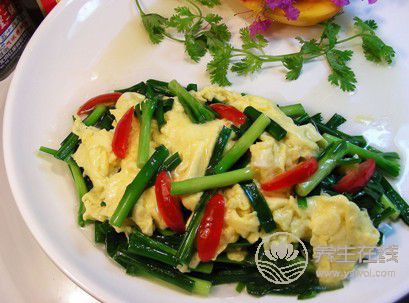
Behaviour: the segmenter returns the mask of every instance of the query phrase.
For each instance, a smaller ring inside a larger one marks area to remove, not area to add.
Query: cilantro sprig
[[[326,62],[329,68],[328,82],[342,90],[348,92],[356,90],[357,79],[355,74],[348,64],[354,52],[340,47],[353,39],[361,39],[363,51],[366,59],[373,62],[391,64],[395,55],[393,48],[385,43],[376,33],[377,25],[374,20],[364,21],[357,17],[354,18],[354,25],[355,33],[351,36],[341,39],[339,38],[342,28],[335,21],[335,17],[322,23],[322,33],[318,39],[305,40],[300,37],[296,37],[300,45],[299,52],[279,55],[266,54],[266,48],[269,44],[265,37],[259,34],[251,36],[248,28],[240,29],[241,48],[236,48],[230,42],[231,34],[220,15],[212,13],[204,14],[200,6],[213,7],[220,4],[220,0],[186,0],[188,6],[176,7],[170,19],[157,14],[146,14],[142,9],[138,0],[136,1],[143,23],[152,43],[158,44],[166,37],[184,44],[186,53],[194,62],[198,62],[209,52],[212,58],[206,66],[212,83],[224,86],[232,85],[228,77],[230,72],[243,76],[249,75],[259,71],[270,63],[280,63],[287,69],[286,80],[295,80],[300,77],[304,64],[321,57]]]
[[[148,14],[144,12],[138,0],[135,1],[141,15],[143,24],[147,32],[152,43],[157,44],[161,42],[165,37],[184,44],[186,52],[194,62],[198,62],[208,52],[213,53],[230,42],[231,34],[226,25],[222,21],[222,17],[214,13],[204,14],[199,4],[209,7],[221,4],[219,0],[185,0],[190,5],[186,6],[175,7],[173,16],[167,18],[157,14]]]

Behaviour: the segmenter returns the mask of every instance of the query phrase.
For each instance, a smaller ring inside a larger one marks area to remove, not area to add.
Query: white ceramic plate
[[[217,287],[210,297],[206,299],[189,295],[143,279],[129,277],[93,244],[91,231],[77,228],[75,217],[77,203],[69,173],[65,165],[48,157],[37,154],[39,145],[56,146],[69,130],[72,114],[82,101],[97,94],[129,85],[150,78],[169,80],[175,78],[184,83],[196,82],[202,85],[208,84],[204,66],[190,63],[184,54],[181,46],[169,41],[155,47],[148,42],[132,0],[63,0],[40,27],[30,42],[17,68],[7,101],[4,123],[4,148],[7,170],[11,186],[20,210],[27,224],[40,244],[55,263],[73,280],[97,298],[107,302],[139,301],[144,302],[238,302],[266,302],[274,299],[269,296],[259,299],[243,294],[236,294],[231,286]],[[356,72],[359,80],[359,89],[353,94],[343,93],[327,84],[327,67],[321,62],[308,64],[301,78],[295,82],[284,82],[282,69],[270,69],[253,77],[235,79],[232,89],[265,96],[283,104],[302,101],[309,111],[320,111],[328,115],[337,111],[349,118],[345,130],[364,134],[374,145],[387,150],[397,150],[402,154],[403,174],[394,184],[409,199],[407,158],[409,153],[409,121],[408,117],[409,31],[405,30],[409,2],[405,0],[383,1],[371,7],[357,0],[342,18],[348,24],[354,14],[367,18],[372,17],[379,21],[381,34],[398,52],[396,65],[384,67],[365,62],[361,54],[355,56],[351,64]],[[363,297],[367,302],[390,302],[409,292],[409,261],[408,228],[401,223],[396,223],[387,239],[387,244],[399,244],[400,264],[373,264],[372,270],[396,270],[396,278],[355,278],[342,290],[320,294],[313,302],[361,302]],[[283,38],[300,34],[312,34],[307,29],[297,33],[288,28],[278,28],[272,35],[275,49],[282,51],[294,50],[296,44]],[[236,33],[246,21],[234,15],[233,1],[224,1],[222,12]],[[165,13],[173,1],[155,1],[143,0],[143,5]],[[288,302],[296,299],[285,297],[274,297],[275,302]]]

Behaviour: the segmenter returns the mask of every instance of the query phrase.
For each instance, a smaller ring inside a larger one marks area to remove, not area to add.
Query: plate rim
[[[33,214],[23,201],[22,188],[17,180],[17,171],[14,166],[14,157],[12,152],[11,145],[7,143],[12,141],[12,118],[11,113],[15,104],[17,89],[21,80],[20,75],[23,71],[23,67],[27,61],[29,61],[32,50],[37,44],[41,42],[44,33],[64,11],[68,6],[72,5],[73,0],[61,0],[58,4],[47,16],[36,30],[30,39],[23,52],[13,73],[12,80],[7,95],[4,107],[3,122],[3,147],[4,160],[7,178],[14,200],[26,226],[42,250],[58,269],[64,273],[70,280],[98,301],[117,302],[118,300],[117,296],[110,294],[84,275],[81,270],[75,271],[69,268],[71,266],[70,261],[59,254],[53,241],[49,241],[45,233],[41,231],[41,227],[33,218]],[[397,301],[402,299],[409,294],[409,285],[406,290],[401,289],[400,292],[391,293],[390,299]],[[98,293],[94,292],[98,289]]]
[[[58,4],[44,19],[31,37],[19,59],[14,71],[5,102],[3,118],[3,130],[2,134],[3,138],[3,155],[8,183],[15,203],[23,219],[24,223],[42,250],[58,269],[66,275],[70,280],[87,293],[97,300],[103,302],[103,301],[116,302],[117,298],[106,292],[102,295],[95,293],[93,289],[98,288],[93,282],[89,280],[80,272],[74,272],[69,269],[70,262],[61,256],[56,250],[55,246],[41,230],[40,226],[32,218],[33,215],[23,202],[24,198],[22,197],[21,188],[16,180],[17,176],[14,166],[12,150],[6,142],[11,142],[11,122],[12,124],[11,114],[14,103],[10,100],[16,100],[15,96],[25,62],[29,60],[32,50],[39,41],[46,31],[74,0],[61,0]]]

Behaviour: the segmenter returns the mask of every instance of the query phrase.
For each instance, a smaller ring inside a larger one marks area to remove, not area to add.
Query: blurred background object
[[[14,68],[24,49],[31,36],[47,14],[51,11],[58,2],[58,0],[0,0],[0,80],[2,80],[8,76]]]

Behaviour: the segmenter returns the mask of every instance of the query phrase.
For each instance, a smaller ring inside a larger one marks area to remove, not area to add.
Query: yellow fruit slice
[[[326,20],[332,17],[339,12],[341,8],[337,6],[330,0],[296,0],[294,5],[300,12],[299,18],[296,20],[288,20],[286,17],[284,12],[280,9],[276,9],[273,11],[270,10],[264,11],[264,0],[240,0],[248,9],[252,10],[257,14],[264,13],[264,16],[268,18],[276,21],[280,23],[292,25],[297,26],[309,26],[317,24]]]

